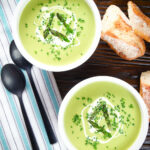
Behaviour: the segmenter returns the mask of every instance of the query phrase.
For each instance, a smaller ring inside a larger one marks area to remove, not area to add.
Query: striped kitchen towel
[[[53,75],[51,72],[47,72],[43,70],[33,67],[32,74],[37,88],[40,96],[42,100],[56,136],[58,139],[59,146],[56,149],[54,146],[50,145],[48,139],[38,107],[27,75],[25,71],[24,73],[26,80],[26,89],[23,94],[23,98],[26,109],[36,137],[41,150],[49,150],[53,149],[57,150],[62,149],[64,150],[63,144],[61,142],[58,131],[57,118],[59,107],[61,102],[61,98]],[[23,119],[21,111],[17,97],[7,91],[3,86],[0,79],[0,149],[7,150],[31,150],[30,142],[28,136]],[[13,15],[15,8],[19,0],[0,0],[0,71],[1,71],[2,66],[8,63],[12,63],[9,52],[9,46],[11,41],[13,40],[12,33]]]

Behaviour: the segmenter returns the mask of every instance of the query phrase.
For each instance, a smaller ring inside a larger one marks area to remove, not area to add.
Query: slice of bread
[[[130,25],[129,19],[125,16],[125,15],[120,9],[120,8],[114,5],[112,5],[108,7],[102,21],[102,34],[101,38],[108,43],[113,50],[121,57],[124,59],[128,60],[132,60],[144,55],[145,51],[145,44],[143,40],[138,36],[135,34]]]
[[[129,1],[128,4],[128,13],[131,24],[132,27],[135,33],[142,38],[147,41],[150,42],[150,18],[149,18],[143,14],[143,13],[136,4],[135,4],[131,1]]]
[[[147,105],[149,116],[149,120],[150,118],[150,71],[146,71],[148,72],[144,72],[141,74],[140,83],[140,93],[143,98],[146,105]]]

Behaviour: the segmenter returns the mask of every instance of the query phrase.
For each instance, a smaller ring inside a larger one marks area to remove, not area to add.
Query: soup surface
[[[127,150],[133,143],[136,139],[139,133],[141,126],[141,115],[139,107],[133,95],[128,91],[122,87],[116,84],[108,82],[94,82],[82,88],[74,94],[66,109],[64,117],[64,124],[65,128],[68,138],[74,146],[79,150]]]
[[[24,47],[31,56],[38,61],[48,65],[57,66],[62,66],[70,64],[76,61],[82,57],[86,53],[90,47],[94,39],[96,26],[93,14],[88,4],[83,0],[31,0],[28,4],[24,9],[20,19],[19,29],[20,37]]]

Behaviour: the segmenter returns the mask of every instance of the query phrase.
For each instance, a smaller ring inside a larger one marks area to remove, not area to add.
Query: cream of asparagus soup
[[[93,41],[95,35],[95,31],[96,27],[93,13],[87,3],[83,0],[31,0],[24,9],[20,19],[19,29],[20,35],[21,40],[24,47],[31,56],[38,61],[48,65],[59,66],[67,65],[72,63],[76,61],[82,57],[86,53],[90,47]]]
[[[113,83],[107,82],[95,82],[87,85],[76,92],[72,97],[66,109],[64,116],[64,125],[66,133],[72,145],[79,150],[127,150],[134,142],[138,136],[140,131],[141,125],[141,113],[138,105],[134,97],[130,92],[119,85]]]

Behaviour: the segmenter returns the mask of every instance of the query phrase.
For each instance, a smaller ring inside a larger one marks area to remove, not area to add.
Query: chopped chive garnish
[[[84,23],[86,21],[80,18],[77,20],[81,23]]]
[[[73,123],[77,125],[77,126],[81,123],[81,119],[79,115],[77,114],[75,114],[72,119]]]
[[[28,24],[26,23],[25,22],[25,27],[28,28]]]

